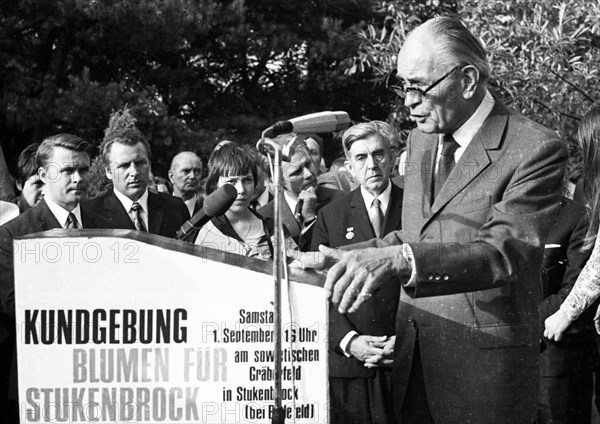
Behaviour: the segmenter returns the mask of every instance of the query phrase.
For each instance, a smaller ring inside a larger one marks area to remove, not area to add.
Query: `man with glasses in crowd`
[[[338,261],[329,269],[325,286],[340,312],[355,311],[393,276],[400,276],[402,288],[396,321],[396,339],[393,377],[396,417],[401,423],[531,423],[535,420],[539,345],[537,305],[540,299],[540,267],[545,237],[554,219],[561,195],[561,184],[566,162],[566,150],[554,133],[520,115],[511,113],[487,91],[488,69],[485,49],[459,20],[439,16],[421,25],[409,35],[398,56],[398,70],[404,102],[417,126],[407,140],[408,153],[401,232],[393,232],[384,238],[355,245],[353,250],[342,253],[322,246],[325,256]],[[312,263],[306,253],[304,266],[322,266],[323,261]]]

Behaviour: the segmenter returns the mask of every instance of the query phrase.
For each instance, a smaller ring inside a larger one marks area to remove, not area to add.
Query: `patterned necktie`
[[[71,212],[69,214],[65,225],[65,229],[77,229],[79,228],[77,219],[75,215]]]
[[[445,134],[442,138],[442,150],[438,165],[438,169],[434,181],[434,195],[433,200],[437,197],[441,189],[452,170],[455,165],[454,153],[458,149],[459,145],[450,134]]]
[[[139,203],[135,202],[132,204],[131,211],[131,217],[133,222],[136,229],[136,230],[140,231],[147,232],[147,229],[145,224],[141,216],[141,211],[142,209]]]
[[[381,233],[382,226],[384,218],[383,213],[380,206],[382,204],[378,198],[375,198],[372,203],[371,208],[370,217],[374,232],[377,238],[379,238]]]

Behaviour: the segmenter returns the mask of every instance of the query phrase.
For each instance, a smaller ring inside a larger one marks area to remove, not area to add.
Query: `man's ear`
[[[19,180],[15,180],[15,185],[18,190],[21,191],[23,190],[23,185]]]
[[[47,170],[43,167],[39,167],[38,170],[38,175],[41,180],[46,184],[48,182],[47,179]]]
[[[107,178],[112,181],[112,175],[110,171],[110,168],[109,167],[105,167],[105,173]]]
[[[168,176],[171,183],[174,184],[173,175],[173,171],[170,169],[168,172]]]
[[[345,160],[344,165],[349,172],[350,172],[352,176],[356,178],[356,176],[352,164],[349,160]]]
[[[480,79],[480,75],[479,71],[476,67],[471,65],[466,65],[462,70],[463,97],[466,99],[472,98],[475,94],[477,90],[479,83]]]

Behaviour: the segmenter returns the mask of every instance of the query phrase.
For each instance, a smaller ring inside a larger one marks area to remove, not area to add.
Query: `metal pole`
[[[274,232],[275,236],[274,241],[273,266],[274,286],[274,391],[274,408],[271,420],[271,424],[284,424],[285,416],[282,404],[282,341],[281,308],[281,285],[284,273],[283,271],[286,264],[283,252],[284,245],[283,238],[283,224],[281,218],[281,203],[283,199],[282,190],[282,176],[281,172],[282,152],[281,146],[264,137],[258,142],[259,151],[263,142],[274,150],[273,169],[274,209]]]

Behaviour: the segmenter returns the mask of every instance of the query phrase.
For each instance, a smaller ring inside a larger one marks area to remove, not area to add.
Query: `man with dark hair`
[[[98,198],[92,200],[84,204],[83,208],[103,217],[108,221],[110,228],[138,230],[173,238],[183,223],[190,217],[187,207],[180,198],[160,193],[154,193],[148,190],[150,179],[150,165],[151,153],[149,144],[139,129],[127,128],[109,134],[100,146],[105,165],[107,178],[113,182],[113,190]]]
[[[304,142],[299,139],[293,134],[284,134],[273,139],[278,143],[286,147],[288,154],[282,165],[284,200],[282,204],[282,221],[301,251],[305,251],[310,248],[313,228],[319,209],[344,193],[317,185],[315,165]],[[274,218],[274,200],[268,203],[263,207],[259,209],[259,213],[265,217]]]
[[[330,418],[333,423],[358,423],[387,424],[393,420],[392,374],[393,350],[395,339],[395,315],[398,304],[400,289],[396,281],[383,286],[364,306],[354,313],[341,314],[333,307],[329,307],[329,360]],[[342,142],[346,158],[346,166],[360,184],[359,188],[328,204],[319,211],[312,238],[312,250],[317,250],[320,244],[335,248],[371,239],[375,237],[381,238],[390,232],[401,229],[402,199],[402,190],[390,181],[390,175],[394,161],[392,146],[398,135],[389,124],[379,121],[356,124],[344,132]]]
[[[488,69],[485,50],[480,41],[459,20],[448,17],[437,17],[426,22],[409,34],[398,55],[399,84],[396,88],[417,125],[407,139],[407,162],[414,167],[406,170],[401,232],[392,232],[383,239],[365,242],[348,252],[336,252],[324,247],[322,253],[339,261],[328,270],[325,287],[340,312],[354,312],[393,276],[400,277],[402,291],[396,321],[396,339],[393,376],[396,418],[404,424],[496,423],[532,423],[536,415],[540,332],[537,307],[541,297],[540,271],[544,242],[559,207],[567,155],[565,147],[555,133],[516,113],[509,112],[487,89]],[[305,267],[313,255],[306,254]]]
[[[17,237],[53,229],[73,229],[102,227],[104,222],[98,217],[94,217],[82,210],[80,204],[87,194],[90,159],[88,152],[90,147],[88,143],[75,135],[67,134],[59,134],[45,139],[37,150],[36,159],[39,177],[45,185],[45,195],[36,205],[6,224],[0,227],[0,310],[10,318],[8,326],[13,335],[10,343],[14,343],[14,321],[15,314],[13,248],[13,240]],[[16,400],[16,380],[12,379],[10,383],[11,397]],[[0,381],[1,387],[6,387],[7,381]],[[13,361],[13,379],[16,374],[15,364]],[[6,369],[2,369],[2,376],[7,377]],[[4,417],[9,422],[15,417]],[[9,360],[3,364],[8,366]]]
[[[27,146],[19,155],[17,163],[17,177],[15,182],[17,188],[21,193],[18,201],[19,213],[22,213],[34,206],[43,198],[43,192],[44,184],[38,174],[38,168],[36,160],[36,153],[40,143],[34,143]]]

